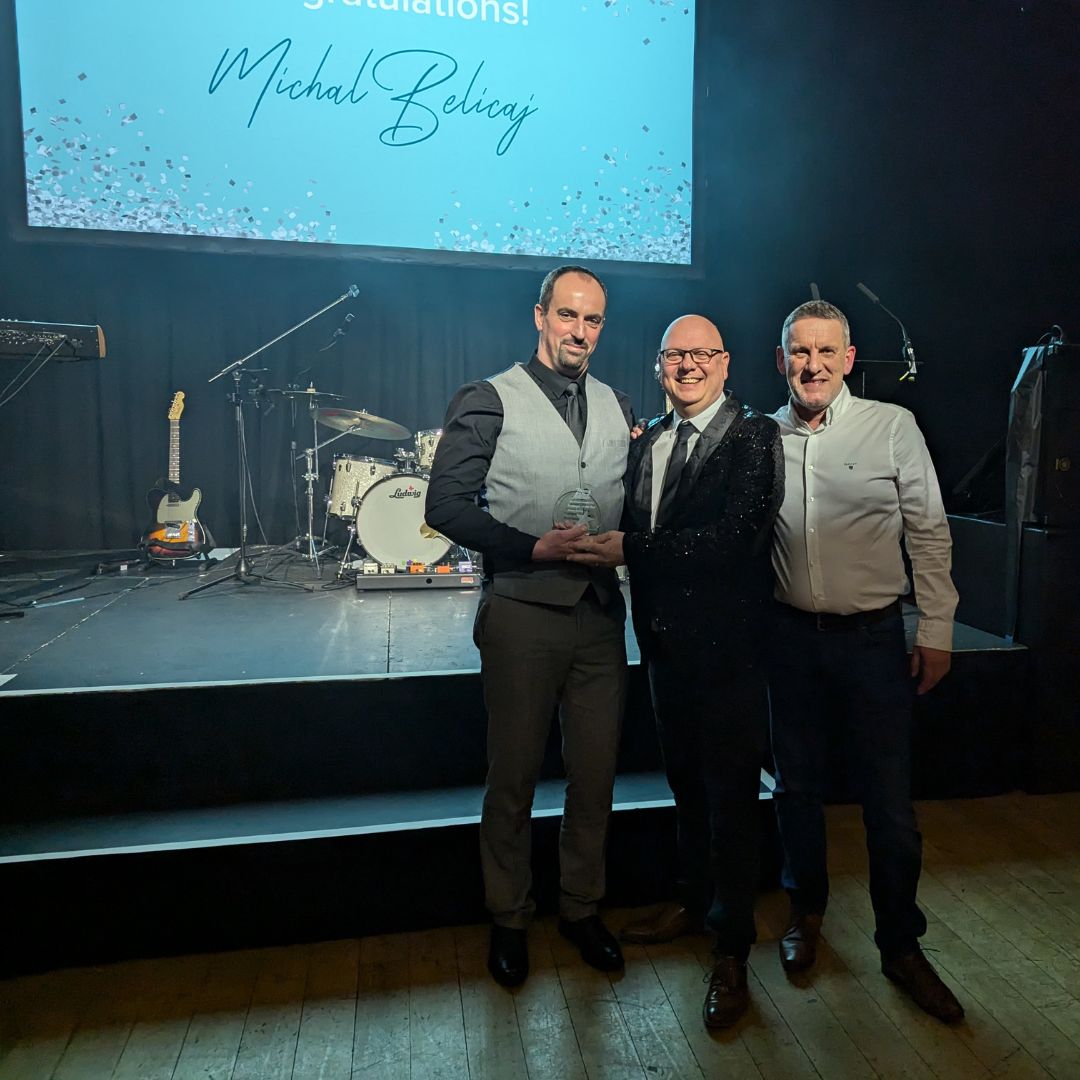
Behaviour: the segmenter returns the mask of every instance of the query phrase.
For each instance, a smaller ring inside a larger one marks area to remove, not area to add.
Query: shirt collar
[[[527,365],[527,369],[554,398],[562,396],[570,382],[577,381],[584,393],[585,374],[579,376],[577,380],[573,380],[546,366],[539,360],[538,355],[534,353]]]
[[[837,396],[826,410],[821,424],[816,428],[811,428],[807,422],[800,416],[794,405],[794,399],[789,397],[789,401],[781,412],[787,425],[795,430],[805,433],[812,433],[831,426],[850,406],[852,397],[845,381]]]
[[[688,418],[699,434],[703,433],[716,415],[728,396],[725,390],[713,403],[700,413],[692,417]],[[682,419],[676,411],[672,410],[671,430],[677,428]]]

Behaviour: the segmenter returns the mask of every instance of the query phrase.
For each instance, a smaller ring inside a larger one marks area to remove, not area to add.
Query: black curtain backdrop
[[[692,273],[621,264],[595,264],[610,288],[609,317],[594,364],[594,373],[630,393],[640,415],[660,405],[651,363],[661,331],[674,316],[696,310],[718,321],[733,357],[729,386],[750,403],[772,411],[786,396],[772,359],[782,319],[815,283],[848,313],[861,357],[898,358],[897,328],[854,288],[863,280],[906,322],[923,366],[915,385],[897,384],[900,368],[867,366],[867,394],[906,404],[920,419],[947,490],[1003,435],[1019,351],[1056,322],[1080,340],[1080,139],[1080,8],[1074,0],[912,0],[908,3],[780,0],[754,9],[699,2],[695,217],[697,252]],[[363,408],[416,429],[437,427],[455,387],[528,356],[536,340],[530,312],[547,262],[447,262],[269,242],[246,246],[72,233],[48,237],[26,228],[12,0],[0,0],[0,206],[3,217],[0,317],[103,325],[110,353],[103,362],[51,364],[0,415],[1,549],[130,547],[145,524],[144,492],[166,468],[169,400],[183,389],[182,480],[204,491],[203,515],[222,544],[237,542],[236,451],[227,380],[208,385],[209,376],[357,284],[361,295],[259,357],[265,386],[281,386],[312,359],[348,310],[356,314],[350,333],[310,373],[318,388],[343,394],[342,407]],[[289,408],[247,414],[249,455],[261,519],[271,542],[294,536]],[[388,457],[395,447],[348,437],[323,453],[324,485],[333,451]],[[602,42],[569,42],[589,62],[604,63]],[[310,446],[310,426],[302,415],[297,445]],[[602,127],[606,103],[594,102],[591,124]],[[20,365],[0,361],[3,383]]]

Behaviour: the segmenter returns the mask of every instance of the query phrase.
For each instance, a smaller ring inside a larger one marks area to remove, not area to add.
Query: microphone
[[[821,296],[818,286],[814,281],[809,283],[811,297],[813,301],[821,301]]]
[[[856,287],[873,303],[878,306],[897,323],[901,330],[902,336],[902,354],[908,368],[898,381],[914,381],[917,375],[917,367],[913,345],[904,325],[900,319],[883,304],[877,295],[861,282],[857,282]]]
[[[335,346],[347,333],[355,317],[353,313],[348,313],[345,317],[341,324],[332,334],[328,342],[317,351],[320,353],[327,351]],[[298,374],[303,374],[310,368],[305,368]]]
[[[341,325],[334,331],[333,338],[335,340],[345,336],[349,329],[355,317],[353,313],[348,313],[345,317]]]

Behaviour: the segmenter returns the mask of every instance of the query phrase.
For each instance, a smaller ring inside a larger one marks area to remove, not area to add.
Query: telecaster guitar
[[[207,546],[207,534],[196,515],[203,496],[197,487],[186,493],[180,486],[180,452],[179,421],[184,408],[184,392],[177,391],[168,412],[170,435],[168,478],[160,480],[147,494],[147,501],[152,519],[142,539],[142,545],[151,559],[162,561],[196,558],[204,554]]]

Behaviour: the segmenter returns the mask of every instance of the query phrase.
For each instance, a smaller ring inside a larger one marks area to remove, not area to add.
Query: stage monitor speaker
[[[1014,476],[1028,474],[1020,483],[1027,486],[1026,497],[1019,500],[1024,505],[1023,522],[1050,527],[1080,527],[1080,346],[1053,343],[1047,346],[1026,350],[1024,366],[1013,389],[1008,443],[1010,467],[1020,470]],[[1011,501],[1016,493],[1015,489],[1006,496]]]

